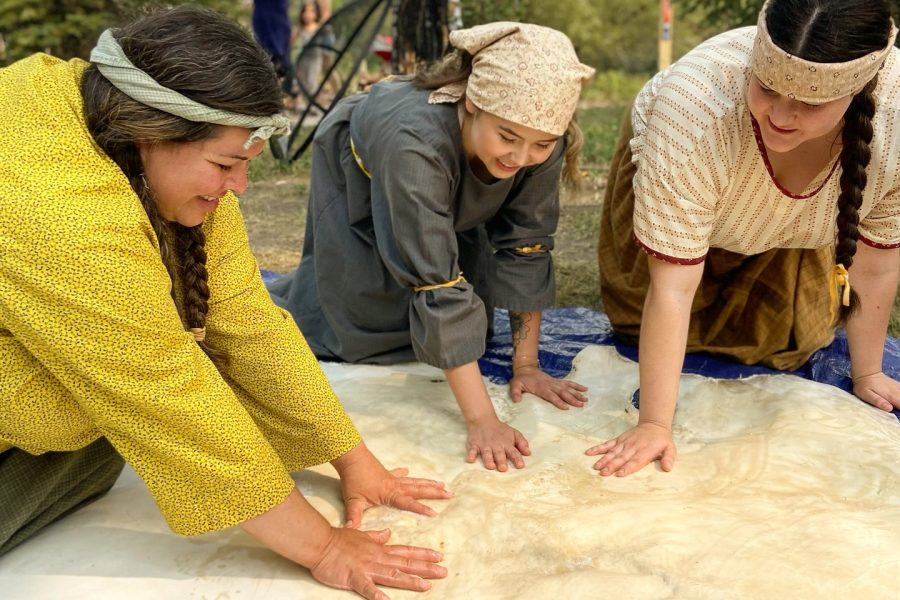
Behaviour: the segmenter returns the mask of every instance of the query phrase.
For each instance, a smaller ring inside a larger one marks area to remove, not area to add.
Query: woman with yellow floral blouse
[[[308,568],[319,581],[373,598],[385,597],[375,584],[418,590],[429,589],[427,579],[445,576],[439,553],[423,548],[385,545],[390,532],[356,532],[364,509],[382,503],[433,516],[418,499],[450,497],[441,483],[389,473],[367,449],[331,389],[290,316],[271,304],[250,250],[235,195],[246,189],[248,162],[261,152],[267,137],[285,132],[289,123],[278,114],[282,95],[267,57],[239,26],[208,10],[179,8],[145,17],[124,28],[103,34],[88,63],[35,55],[0,71],[0,507],[0,553],[6,552],[44,526],[106,493],[127,461],[144,480],[173,531],[186,536],[238,525],[275,551]],[[330,461],[341,476],[348,528],[333,528],[299,494],[288,472]]]

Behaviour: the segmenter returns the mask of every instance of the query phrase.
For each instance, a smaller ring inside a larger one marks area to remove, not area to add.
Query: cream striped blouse
[[[777,247],[816,248],[834,244],[836,211],[841,169],[837,158],[823,169],[799,196],[782,191],[772,177],[745,100],[750,73],[750,56],[756,27],[748,27],[727,32],[706,41],[646,84],[636,99],[632,117],[635,135],[630,145],[636,165],[634,231],[637,241],[648,253],[671,262],[694,264],[702,261],[711,246],[749,255]],[[900,247],[900,173],[895,163],[900,155],[900,133],[897,128],[900,115],[900,67],[895,48],[881,73],[877,89],[878,109],[873,122],[872,160],[868,168],[869,180],[859,214],[861,240],[876,247]]]

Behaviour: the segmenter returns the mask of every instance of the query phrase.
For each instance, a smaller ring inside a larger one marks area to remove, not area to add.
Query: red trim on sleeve
[[[668,256],[660,253],[650,248],[643,243],[635,236],[633,236],[634,243],[644,252],[648,255],[668,263],[682,265],[694,265],[705,261],[706,255],[698,258],[690,259],[685,259]]]
[[[900,248],[900,243],[894,244],[881,244],[870,240],[863,236],[864,235],[859,234],[859,240],[871,247],[879,249],[895,249]]]

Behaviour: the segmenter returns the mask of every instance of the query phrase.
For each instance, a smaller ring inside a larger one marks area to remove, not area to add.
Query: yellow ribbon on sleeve
[[[514,251],[520,254],[530,254],[548,252],[547,248],[542,244],[536,244],[529,246],[515,247]]]
[[[456,279],[442,283],[438,284],[429,284],[417,286],[414,289],[415,292],[420,292],[433,290],[437,289],[453,287],[457,284],[466,282],[466,279],[464,278],[462,273],[456,278]]]
[[[362,159],[358,153],[354,142],[352,138],[350,140],[350,146],[352,154],[358,166],[363,173],[371,180],[371,174],[365,166]]]

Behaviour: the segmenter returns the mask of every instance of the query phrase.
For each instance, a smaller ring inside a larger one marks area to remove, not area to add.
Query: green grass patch
[[[556,296],[556,306],[563,307],[586,307],[602,312],[602,306],[600,298],[598,268],[596,260],[589,262],[585,261],[571,262],[555,261],[555,273],[557,289]]]
[[[631,102],[643,86],[650,78],[652,74],[644,73],[628,73],[617,70],[598,71],[588,84],[582,91],[581,97],[586,103],[593,104],[625,105]]]
[[[259,156],[251,162],[249,177],[251,183],[266,181],[292,176],[307,178],[311,167],[311,147],[295,161],[290,163],[276,160],[267,141],[267,146]]]
[[[626,104],[611,106],[600,106],[583,108],[578,111],[578,122],[584,134],[584,145],[582,149],[582,164],[593,169],[607,169],[612,157],[619,135],[619,131],[627,106]]]

